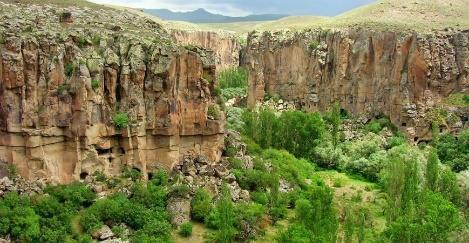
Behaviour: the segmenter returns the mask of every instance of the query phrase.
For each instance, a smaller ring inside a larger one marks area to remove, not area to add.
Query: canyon
[[[406,32],[384,31],[355,28],[349,28],[340,30],[316,29],[301,32],[279,31],[274,33],[268,32],[254,32],[249,35],[242,64],[249,69],[248,106],[252,108],[266,97],[278,96],[284,100],[294,102],[297,108],[309,111],[326,111],[336,102],[347,112],[361,118],[365,122],[377,117],[386,116],[414,141],[431,139],[431,122],[425,116],[431,109],[439,106],[445,98],[452,94],[469,91],[469,31],[441,31],[428,34],[419,34],[415,32]],[[456,120],[443,129],[454,130],[467,124],[469,111],[465,108],[452,107]]]

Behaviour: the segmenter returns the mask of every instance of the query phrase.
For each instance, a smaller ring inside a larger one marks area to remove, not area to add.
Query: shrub
[[[118,130],[122,130],[122,129],[127,127],[129,125],[130,121],[128,114],[123,112],[117,112],[113,117],[112,119],[115,126]]]
[[[198,189],[192,199],[191,203],[191,207],[192,211],[191,210],[192,219],[200,222],[204,222],[206,218],[211,212],[213,209],[212,203],[212,199],[208,192],[206,190],[202,189]]]
[[[227,117],[227,127],[230,129],[241,132],[243,128],[244,124],[242,117],[243,112],[244,112],[242,108],[232,107],[227,107],[226,113]]]
[[[16,165],[12,164],[9,164],[7,168],[7,172],[9,177],[12,178],[16,178],[18,175],[18,171]]]
[[[268,194],[264,192],[254,191],[255,192],[251,192],[250,196],[251,196],[252,201],[262,205],[267,205],[269,203],[269,199]]]
[[[94,44],[92,45],[99,46],[101,41],[101,36],[97,35],[94,35],[91,40],[91,42]]]
[[[235,226],[238,232],[236,236],[237,241],[247,242],[248,240],[252,240],[255,236],[260,233],[261,229],[260,224],[265,212],[265,208],[262,205],[254,203],[241,203],[235,206],[235,215],[236,219]]]
[[[57,90],[58,94],[63,95],[64,95],[69,92],[71,87],[70,84],[63,84],[57,87],[59,88]]]
[[[45,192],[57,199],[61,203],[67,204],[77,210],[83,207],[88,207],[92,204],[96,197],[96,194],[88,187],[82,183],[75,182],[69,185],[50,186],[45,189]]]
[[[180,226],[179,235],[183,236],[181,237],[186,237],[186,238],[191,236],[192,234],[192,229],[193,227],[191,223],[185,223]]]
[[[399,146],[406,143],[406,141],[405,137],[399,136],[394,136],[388,140],[386,146],[387,149],[390,149],[394,147]]]
[[[308,46],[310,50],[316,50],[318,48],[319,44],[317,41],[313,40],[309,43],[309,44]]]
[[[139,169],[133,168],[125,167],[122,174],[124,178],[129,178],[133,180],[131,181],[136,181],[140,179],[141,177],[141,173]]]
[[[452,167],[453,171],[458,172],[463,171],[469,169],[469,129],[465,129],[467,130],[462,131],[458,138],[454,137],[449,134],[444,134],[440,136],[434,143],[437,150],[438,156],[442,163],[446,164]]]
[[[228,100],[239,97],[246,97],[247,95],[247,88],[245,87],[237,87],[235,88],[226,88],[221,90],[221,94],[225,100]]]
[[[0,235],[10,235],[12,239],[21,242],[34,242],[40,235],[40,230],[39,217],[31,207],[31,203],[29,198],[11,192],[6,194],[2,200],[0,200]]]
[[[221,117],[220,109],[218,105],[214,104],[213,104],[208,107],[207,115],[213,119],[215,120],[219,120]]]
[[[91,83],[92,88],[95,92],[98,88],[99,90],[100,84],[99,80],[93,79],[91,82]]]
[[[76,67],[74,63],[73,62],[69,62],[71,63],[66,64],[64,68],[65,75],[68,77],[71,77],[75,71]]]
[[[184,184],[179,184],[181,185],[176,185],[172,186],[170,193],[169,193],[171,197],[184,197],[188,195],[190,189],[188,185]]]

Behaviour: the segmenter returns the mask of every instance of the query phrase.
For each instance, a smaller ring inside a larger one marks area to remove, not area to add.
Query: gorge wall
[[[215,88],[206,80],[215,78],[215,63],[212,51],[196,48],[184,48],[176,45],[172,42],[169,34],[153,21],[116,10],[72,7],[64,8],[50,5],[8,4],[0,2],[0,163],[15,165],[21,175],[29,179],[45,178],[52,182],[65,183],[83,178],[97,170],[109,175],[119,174],[124,167],[132,167],[140,170],[146,176],[159,167],[171,168],[186,154],[203,155],[214,161],[219,161],[223,145],[224,123],[223,113],[218,117],[210,116],[207,111],[212,106],[217,106],[211,91]],[[125,114],[129,119],[129,124],[121,129],[116,129],[116,114]]]
[[[353,114],[362,116],[365,120],[381,115],[388,116],[392,122],[398,126],[416,141],[429,135],[429,125],[425,118],[425,113],[452,93],[469,92],[469,31],[451,31],[422,35],[414,33],[399,33],[367,30],[358,28],[338,31],[312,30],[297,33],[289,32],[263,33],[253,32],[249,36],[242,63],[250,70],[248,104],[252,107],[267,95],[278,95],[285,100],[294,101],[297,107],[309,111],[325,111],[335,102],[339,102],[342,108]],[[459,113],[459,126],[466,121],[469,113],[467,109]]]
[[[217,68],[217,71],[221,71],[230,68],[239,66],[239,54],[241,49],[241,45],[236,37],[230,34],[226,33],[220,33],[208,31],[197,31],[175,30],[171,30],[171,35],[175,42],[179,43],[183,45],[193,45],[202,47],[213,50],[215,53],[215,60]]]

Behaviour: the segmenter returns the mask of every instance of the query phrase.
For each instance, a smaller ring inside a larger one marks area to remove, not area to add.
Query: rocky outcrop
[[[228,33],[221,33],[206,31],[175,30],[171,30],[171,35],[176,42],[185,45],[193,45],[202,47],[213,50],[216,56],[215,60],[216,60],[217,71],[221,71],[230,68],[239,66],[239,55],[241,48],[241,46],[238,40],[235,36]]]
[[[310,111],[325,111],[333,102],[339,102],[342,108],[353,114],[364,116],[366,120],[379,115],[388,116],[392,122],[408,132],[409,136],[417,140],[428,135],[429,125],[425,118],[425,113],[443,98],[455,92],[469,92],[469,32],[440,32],[426,35],[411,33],[382,32],[363,29],[350,29],[341,31],[311,30],[297,33],[292,32],[262,33],[254,32],[249,35],[247,47],[244,51],[243,64],[250,70],[248,104],[252,107],[266,96],[279,96],[286,101],[293,101],[298,108]],[[459,117],[467,122],[468,113]]]
[[[210,106],[217,106],[212,95],[213,86],[208,80],[215,78],[215,62],[211,51],[198,48],[184,48],[173,44],[170,37],[157,23],[128,13],[115,10],[72,7],[66,8],[50,5],[34,5],[8,4],[0,3],[0,160],[14,165],[22,176],[29,179],[46,178],[53,182],[64,183],[84,178],[98,169],[108,175],[118,175],[124,167],[132,167],[141,171],[144,176],[161,167],[169,169],[186,154],[203,155],[214,161],[220,160],[223,144],[224,122],[223,114],[218,120],[208,117],[207,112]],[[67,17],[74,20],[61,23],[65,12]]]

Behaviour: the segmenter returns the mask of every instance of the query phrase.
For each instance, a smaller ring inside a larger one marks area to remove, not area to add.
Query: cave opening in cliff
[[[86,172],[82,172],[81,174],[80,172],[80,178],[81,180],[85,180],[89,175],[90,174]]]
[[[110,153],[112,152],[111,149],[107,149],[95,148],[96,152],[97,150],[98,155],[112,154]]]
[[[403,127],[407,127],[407,124],[406,123],[402,123],[401,126]]]
[[[152,180],[154,176],[154,175],[155,174],[151,173],[146,174],[148,175],[148,180]]]

